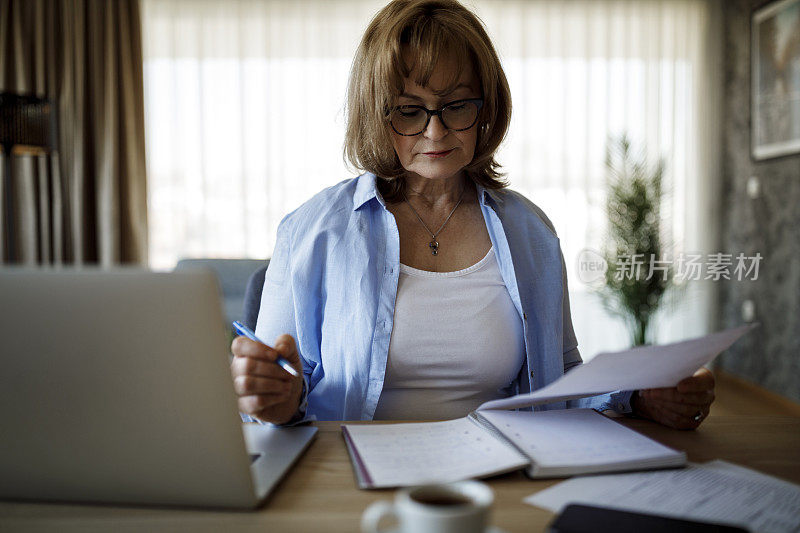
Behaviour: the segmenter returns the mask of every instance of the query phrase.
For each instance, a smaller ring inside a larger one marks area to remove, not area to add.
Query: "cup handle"
[[[361,529],[362,533],[380,533],[378,526],[380,522],[384,517],[389,516],[397,517],[394,506],[394,504],[387,501],[379,501],[371,504],[363,513],[361,521]]]

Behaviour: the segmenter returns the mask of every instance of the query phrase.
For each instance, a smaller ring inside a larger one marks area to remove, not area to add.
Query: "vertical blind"
[[[354,51],[371,17],[386,3],[372,0],[306,0],[291,2],[264,0],[142,0],[151,267],[169,269],[182,257],[270,257],[279,220],[321,189],[358,174],[342,161],[345,86]],[[576,277],[576,259],[583,248],[600,249],[604,230],[605,154],[607,139],[625,133],[652,158],[663,156],[666,162],[665,185],[669,192],[663,210],[669,236],[679,251],[706,253],[716,251],[718,128],[719,52],[718,3],[711,0],[478,0],[463,2],[483,20],[499,54],[510,83],[514,107],[510,132],[498,155],[512,188],[520,191],[545,210],[556,226],[567,262],[573,318],[584,359],[601,350],[625,347],[629,341],[623,324],[607,315],[596,296]],[[656,318],[658,341],[686,337],[713,329],[714,289],[712,282],[690,282],[680,302]]]

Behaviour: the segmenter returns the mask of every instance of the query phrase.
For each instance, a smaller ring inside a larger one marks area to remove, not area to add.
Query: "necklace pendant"
[[[438,249],[439,245],[437,241],[436,240],[432,240],[429,244],[428,246],[430,247],[432,255],[436,256],[437,254],[438,256]]]

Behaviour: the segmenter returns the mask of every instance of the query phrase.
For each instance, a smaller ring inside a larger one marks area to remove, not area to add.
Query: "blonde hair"
[[[405,181],[402,177],[405,171],[394,150],[387,116],[395,98],[403,92],[404,80],[417,67],[417,74],[413,82],[426,87],[441,56],[453,57],[458,63],[455,77],[439,95],[447,94],[455,88],[468,61],[480,83],[483,105],[476,125],[479,129],[473,160],[464,168],[466,175],[476,183],[491,189],[498,189],[506,186],[493,155],[507,133],[511,112],[511,99],[507,80],[495,50],[479,18],[456,0],[393,0],[377,13],[365,31],[353,61],[347,92],[347,122],[343,157],[357,168],[369,171],[383,179],[382,191],[386,200],[392,202],[399,199]],[[407,65],[403,59],[404,47],[414,56],[415,64]]]

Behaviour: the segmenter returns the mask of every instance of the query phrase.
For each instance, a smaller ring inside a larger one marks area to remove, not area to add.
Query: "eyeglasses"
[[[477,121],[479,111],[484,103],[482,98],[458,100],[445,104],[439,109],[431,110],[419,105],[403,105],[394,107],[389,114],[389,121],[394,131],[398,134],[404,136],[413,136],[422,133],[427,127],[432,116],[437,115],[445,127],[453,131],[463,131],[472,127]]]

